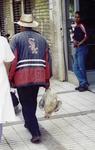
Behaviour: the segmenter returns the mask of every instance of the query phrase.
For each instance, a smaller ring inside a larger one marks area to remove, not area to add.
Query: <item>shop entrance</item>
[[[74,12],[77,10],[81,11],[82,15],[82,19],[83,19],[85,24],[86,24],[88,35],[89,39],[88,37],[88,48],[89,50],[86,63],[86,67],[88,79],[90,83],[95,83],[95,17],[94,13],[95,9],[95,0],[68,0],[65,2],[69,2],[65,5],[67,5],[67,33],[68,45],[67,43],[68,47],[68,80],[72,82],[76,82],[75,80],[75,76],[74,76],[72,67],[73,65],[73,57],[74,51],[72,41],[72,29],[74,25]]]

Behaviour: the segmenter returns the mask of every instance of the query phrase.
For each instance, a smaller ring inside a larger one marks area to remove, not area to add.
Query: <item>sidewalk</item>
[[[83,92],[74,91],[75,87],[74,85],[67,82],[61,82],[54,80],[51,81],[51,86],[58,95],[58,97],[62,102],[62,107],[59,111],[53,114],[50,119],[45,119],[44,116],[43,112],[38,108],[37,113],[42,134],[42,143],[38,144],[33,144],[30,142],[31,136],[29,132],[23,127],[23,122],[21,118],[21,114],[17,119],[17,122],[7,125],[5,125],[4,129],[4,133],[2,142],[0,145],[0,150],[94,150],[95,148],[95,94],[89,91]],[[43,95],[44,90],[41,88],[39,93],[38,102],[41,97],[42,93]]]

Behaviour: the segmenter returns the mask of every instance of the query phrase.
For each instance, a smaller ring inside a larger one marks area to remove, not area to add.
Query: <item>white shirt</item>
[[[8,122],[13,121],[15,121],[16,117],[15,119],[15,115],[14,110],[11,97],[10,92],[10,86],[6,70],[4,63],[5,62],[11,62],[14,58],[14,56],[11,49],[10,50],[9,42],[8,44],[7,39],[1,36],[0,37],[0,123]]]

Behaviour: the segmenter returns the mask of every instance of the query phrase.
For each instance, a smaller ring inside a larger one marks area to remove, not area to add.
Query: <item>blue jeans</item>
[[[75,55],[74,54],[74,59],[73,70],[79,82],[79,84],[80,86],[84,86],[88,84],[86,72],[86,69],[85,64],[88,51],[88,50],[87,46],[81,46],[78,48],[76,48]]]

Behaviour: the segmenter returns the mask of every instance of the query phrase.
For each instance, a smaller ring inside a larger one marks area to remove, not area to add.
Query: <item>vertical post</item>
[[[67,75],[68,67],[68,36],[67,27],[68,23],[67,25],[68,13],[68,6],[69,0],[62,0],[62,7],[63,13],[62,11],[63,19],[63,31],[64,37],[63,35],[64,43],[64,55],[65,59],[64,57],[65,61],[65,70],[66,74],[65,77],[67,81],[68,79],[68,73]]]
[[[62,4],[61,0],[49,0],[49,6],[50,20],[52,31],[51,30],[52,36],[52,40],[53,46],[52,53],[52,57],[53,73],[54,77],[59,79],[61,81],[65,80],[65,65],[64,61],[63,46],[63,32],[62,19],[62,15],[61,4]],[[53,34],[52,32],[53,30]]]

